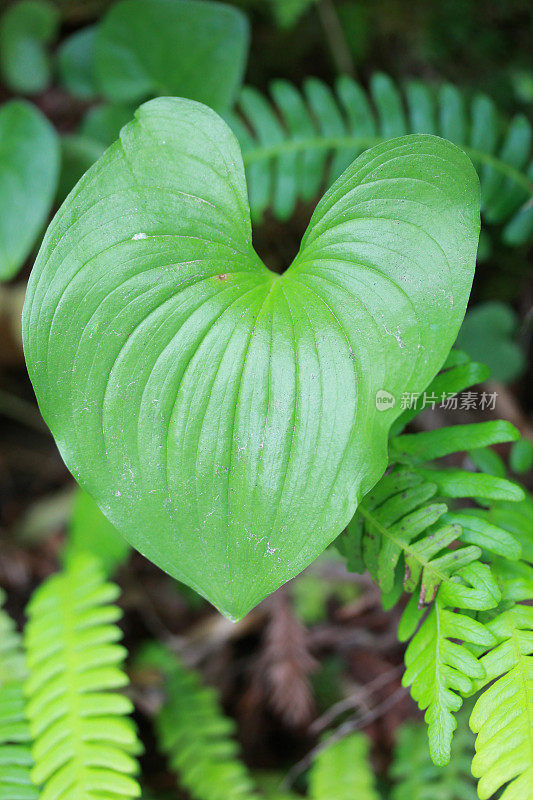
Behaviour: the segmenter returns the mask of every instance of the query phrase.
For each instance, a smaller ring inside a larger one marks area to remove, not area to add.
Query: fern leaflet
[[[37,589],[28,606],[29,619],[25,634],[29,678],[26,683],[27,711],[34,740],[33,753],[35,764],[32,773],[33,782],[42,787],[41,800],[92,800],[131,798],[139,796],[139,786],[131,776],[137,772],[137,762],[133,756],[139,749],[135,728],[128,714],[132,709],[131,700],[113,690],[124,687],[128,681],[121,665],[127,651],[117,642],[121,634],[116,622],[122,612],[112,602],[120,592],[116,585],[105,582],[99,563],[92,556],[80,555],[69,561],[64,571],[51,577]]]
[[[37,800],[39,795],[31,780],[30,771],[33,764],[30,747],[31,739],[28,723],[26,719],[23,686],[26,670],[21,638],[12,620],[4,610],[0,608],[0,800]],[[4,602],[4,596],[0,589],[0,603]]]

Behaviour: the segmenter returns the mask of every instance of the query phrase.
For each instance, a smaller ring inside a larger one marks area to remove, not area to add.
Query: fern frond
[[[452,738],[456,725],[454,714],[461,708],[463,695],[471,692],[475,681],[484,675],[484,668],[468,648],[472,645],[487,646],[494,642],[494,638],[484,625],[466,614],[456,612],[447,606],[458,604],[463,608],[478,608],[478,592],[472,592],[476,602],[469,604],[462,591],[457,598],[450,591],[446,598],[441,600],[444,587],[442,586],[432,607],[408,645],[405,655],[406,670],[402,680],[403,686],[410,686],[412,697],[425,712],[431,757],[436,765],[443,766],[449,762]],[[486,592],[485,609],[493,606],[498,602],[497,588],[490,575],[490,570],[484,565],[478,563],[471,565],[470,570],[476,570]],[[414,611],[411,603],[407,608],[402,620],[403,626],[409,629],[418,621],[418,609]]]
[[[503,122],[492,101],[484,95],[475,95],[470,101],[455,86],[447,85],[435,90],[418,81],[410,81],[400,90],[387,75],[379,73],[372,76],[368,92],[348,76],[340,76],[333,90],[316,78],[305,80],[302,92],[285,80],[271,83],[269,100],[252,87],[244,87],[236,111],[227,118],[242,146],[248,181],[253,218],[258,221],[268,207],[279,220],[291,216],[298,199],[312,200],[324,185],[329,185],[365,149],[385,139],[410,133],[431,133],[449,139],[464,148],[479,169],[482,189],[482,212],[486,222],[505,225],[503,236],[505,243],[515,246],[529,240],[533,233],[533,207],[529,201],[533,192],[532,129],[526,117],[520,114],[507,123]]]
[[[21,638],[12,620],[4,610],[0,608],[0,800],[37,800],[39,793],[32,783],[30,773],[33,762],[30,749],[31,739],[29,728],[25,713],[25,701],[23,687],[26,670]],[[0,589],[0,604],[4,603],[4,594]]]
[[[496,640],[496,645],[480,659],[486,675],[478,686],[495,681],[477,700],[470,721],[471,728],[476,734],[476,754],[472,763],[472,772],[479,779],[478,792],[481,800],[486,800],[504,784],[508,784],[500,800],[532,800],[533,791],[533,607],[519,604],[503,612],[487,626]]]
[[[138,797],[140,792],[138,784],[131,776],[137,772],[137,763],[133,755],[140,750],[133,721],[127,716],[132,709],[132,702],[116,690],[126,686],[128,680],[121,666],[127,651],[116,642],[122,634],[116,623],[122,612],[113,603],[119,593],[117,585],[106,583],[97,559],[84,554],[71,559],[63,572],[52,576],[36,590],[28,606],[28,621],[25,638],[29,676],[25,687],[28,698],[27,712],[34,741],[33,752],[35,763],[32,773],[34,784],[42,786],[41,800],[94,800],[111,797],[115,800]]]
[[[501,501],[490,503],[484,508],[469,512],[488,523],[506,531],[510,534],[520,543],[522,550],[522,560],[528,564],[533,563],[533,497],[527,493],[520,502],[509,502]]]
[[[233,720],[224,715],[215,690],[203,684],[195,672],[183,666],[179,659],[162,647],[154,645],[146,650],[140,662],[154,667],[163,673],[166,699],[156,719],[156,732],[162,751],[167,755],[171,767],[177,772],[181,784],[195,800],[258,800],[247,768],[239,758],[238,747],[234,739],[235,727]]]
[[[520,487],[502,477],[440,466],[434,461],[446,456],[515,440],[519,437],[518,431],[507,421],[494,421],[472,425],[453,426],[420,433],[402,434],[402,428],[421,410],[418,406],[414,409],[406,409],[389,442],[389,458],[390,470],[363,500],[344,534],[337,541],[337,545],[348,561],[348,568],[360,572],[367,568],[382,590],[386,606],[394,605],[403,590],[413,593],[418,589],[422,606],[431,602],[442,583],[444,593],[449,585],[456,594],[461,570],[466,569],[467,575],[475,576],[475,570],[468,566],[479,559],[483,550],[510,558],[519,558],[521,545],[512,534],[489,520],[473,519],[453,509],[454,498],[488,501],[522,501],[525,494]],[[451,396],[488,375],[483,366],[470,361],[462,352],[452,351],[441,371],[424,392],[427,397]],[[482,605],[488,599],[479,598]]]
[[[484,508],[466,509],[453,515],[463,525],[463,537],[473,541],[481,529],[492,541],[490,558],[492,571],[501,589],[502,601],[498,608],[482,616],[495,641],[490,648],[473,647],[476,655],[484,654],[480,661],[485,674],[475,682],[471,694],[493,681],[492,685],[479,699],[473,711],[470,723],[473,730],[477,732],[476,753],[472,766],[473,774],[480,778],[478,792],[483,800],[506,784],[500,796],[501,800],[532,800],[533,790],[533,607],[521,604],[533,598],[533,498],[528,493],[521,501],[513,502],[499,500],[487,502]],[[486,458],[482,450],[482,458],[473,457],[483,470],[495,471],[499,476],[505,475],[505,465]],[[522,550],[522,557],[518,560],[516,545]]]
[[[533,598],[533,566],[524,562],[504,562],[502,558],[499,562],[504,569],[496,571],[502,586],[504,603],[503,610],[485,625],[494,639],[494,643],[479,660],[486,674],[473,686],[476,691],[491,684],[476,702],[470,720],[470,726],[477,735],[475,746],[476,754],[472,763],[472,773],[479,778],[478,791],[481,800],[485,800],[507,783],[500,800],[531,800],[533,796],[533,607],[519,602]],[[529,538],[533,541],[533,530],[529,529]]]
[[[425,710],[432,758],[439,765],[447,763],[455,724],[454,713],[461,707],[462,699],[485,674],[476,656],[496,642],[492,634],[474,614],[496,608],[502,595],[487,561],[506,564],[521,557],[521,542],[512,533],[483,517],[483,509],[456,510],[454,498],[467,498],[472,502],[520,501],[524,497],[522,489],[503,477],[440,466],[438,459],[460,452],[476,450],[516,439],[519,433],[506,421],[494,421],[472,425],[454,426],[420,433],[404,434],[399,432],[417,411],[408,410],[389,442],[390,470],[363,500],[338,545],[348,560],[348,569],[368,571],[381,588],[385,607],[395,605],[403,591],[413,594],[400,621],[399,634],[401,641],[411,640],[405,655],[406,670],[403,680],[421,709]],[[425,395],[439,399],[441,394],[448,396],[467,387],[469,380],[486,376],[483,369],[471,363],[464,354],[452,352],[443,369],[428,388]]]
[[[454,578],[467,570],[468,566],[479,559],[482,550],[476,546],[461,546],[452,550],[448,547],[460,538],[461,532],[459,525],[441,523],[441,519],[449,508],[444,502],[433,502],[438,490],[437,485],[410,469],[400,468],[390,472],[360,504],[357,515],[363,521],[359,526],[360,545],[364,564],[386,595],[394,591],[395,584],[401,557],[403,557],[403,588],[410,593],[419,588],[420,603],[427,604],[433,600],[439,587],[443,584],[453,590],[456,585]],[[353,523],[349,523],[348,536],[352,535]],[[483,591],[482,581],[478,588]],[[392,600],[398,599],[393,592]]]
[[[492,588],[487,596],[483,574],[475,568],[483,549],[517,559],[521,552],[519,542],[503,528],[450,509],[445,499],[446,487],[426,478],[434,476],[434,472],[421,474],[417,469],[402,466],[395,468],[380,481],[361,503],[355,516],[338,542],[338,547],[346,557],[349,569],[360,572],[367,569],[382,590],[385,607],[393,606],[403,590],[412,593],[417,591],[421,605],[427,605],[433,600],[440,586],[446,597],[459,597],[458,585],[470,582],[472,586],[461,590],[470,608],[491,608],[485,604],[492,599]],[[475,484],[478,492],[488,494],[493,487],[489,479],[486,484]],[[469,496],[469,483],[459,496]],[[478,600],[473,596],[478,591]],[[488,479],[492,476],[478,476]]]
[[[462,710],[457,717],[457,727],[452,744],[450,761],[446,768],[441,768],[434,765],[429,754],[425,725],[410,721],[402,724],[398,729],[391,773],[394,783],[391,793],[391,800],[476,800],[477,796],[475,784],[470,772],[470,764],[474,750],[474,738],[468,727],[467,716]]]
[[[309,779],[309,800],[351,800],[355,797],[359,800],[379,800],[379,796],[375,786],[375,778],[369,762],[369,740],[362,733],[353,733],[344,738],[334,742],[320,751],[313,764]]]

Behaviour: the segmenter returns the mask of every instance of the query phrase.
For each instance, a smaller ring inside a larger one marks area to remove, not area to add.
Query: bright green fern
[[[181,784],[195,800],[251,800],[257,798],[251,778],[245,766],[238,756],[238,747],[233,737],[235,729],[234,721],[223,714],[215,689],[204,685],[195,672],[184,667],[178,658],[161,646],[154,645],[147,648],[140,660],[141,664],[153,666],[163,673],[166,699],[156,719],[156,731],[162,751],[167,754],[171,766],[177,773]]]
[[[469,509],[465,516],[465,529],[481,524],[495,526],[501,541],[504,531],[520,544],[522,552],[521,560],[511,559],[504,552],[491,556],[491,567],[501,589],[502,599],[499,607],[481,616],[494,639],[493,647],[475,649],[486,674],[473,687],[477,691],[488,686],[475,705],[470,722],[472,728],[478,735],[476,741],[476,754],[472,766],[473,773],[480,778],[478,790],[481,800],[490,797],[499,787],[504,787],[500,800],[530,800],[533,796],[533,608],[523,602],[533,599],[533,498],[527,494],[522,501],[513,503],[502,501],[487,502],[484,508]],[[483,469],[489,469],[500,475],[505,474],[505,465],[497,459],[488,460],[478,452],[470,454]]]
[[[508,564],[504,571],[496,571],[502,588],[503,600],[501,610],[485,625],[495,640],[479,661],[485,672],[475,685],[476,690],[489,686],[476,702],[470,720],[471,729],[476,733],[476,753],[472,765],[473,774],[480,779],[478,789],[480,800],[487,800],[501,787],[506,785],[500,800],[532,800],[533,796],[533,607],[516,601],[524,601],[533,599],[533,566],[522,562],[514,565]],[[533,529],[528,534],[533,541]]]
[[[379,796],[375,787],[375,778],[369,762],[369,740],[362,733],[353,733],[344,738],[333,742],[320,751],[311,769],[309,780],[309,796],[310,800],[373,800],[379,800]]]
[[[116,623],[122,612],[113,603],[119,593],[118,586],[106,583],[98,561],[89,555],[74,557],[62,572],[51,577],[35,592],[28,606],[29,619],[25,633],[29,677],[25,686],[28,699],[27,712],[34,741],[33,752],[35,763],[32,773],[34,783],[42,787],[41,800],[118,800],[140,796],[139,786],[131,776],[137,772],[137,761],[131,756],[140,750],[135,728],[128,715],[132,708],[131,700],[116,691],[126,686],[128,679],[121,666],[126,650],[116,642],[122,634]]]
[[[405,654],[406,670],[403,680],[421,709],[425,710],[432,758],[439,766],[448,763],[455,722],[454,715],[462,705],[462,697],[471,694],[474,687],[484,680],[485,668],[476,655],[497,643],[493,633],[476,615],[496,608],[501,598],[500,588],[493,572],[497,566],[518,563],[522,550],[521,541],[510,532],[484,516],[480,503],[519,502],[524,496],[520,488],[500,475],[484,474],[442,465],[438,460],[458,452],[476,451],[494,444],[515,440],[519,434],[509,423],[499,421],[445,428],[421,433],[403,434],[401,429],[420,411],[420,403],[413,408],[407,408],[395,428],[390,443],[390,470],[363,501],[338,546],[347,558],[349,568],[358,571],[368,570],[382,590],[384,605],[388,608],[398,602],[403,590],[413,595],[403,615],[399,631],[400,640],[411,640]],[[462,353],[453,352],[442,370],[426,391],[426,397],[439,401],[467,388],[470,381],[486,377],[483,368],[470,362]],[[465,499],[477,506],[477,510],[456,508],[456,501]]]
[[[311,78],[304,82],[303,91],[286,81],[275,81],[270,86],[271,100],[249,86],[242,90],[237,110],[227,118],[241,144],[247,173],[251,208],[256,221],[268,207],[280,219],[286,219],[293,213],[297,200],[314,200],[323,185],[328,185],[365,149],[385,139],[411,133],[427,133],[439,135],[463,147],[479,169],[482,188],[482,212],[486,223],[506,224],[502,236],[508,245],[518,245],[529,239],[533,233],[533,207],[530,201],[533,191],[532,126],[521,113],[504,125],[492,101],[484,95],[476,95],[470,100],[456,87],[447,84],[436,91],[419,81],[410,81],[400,90],[387,75],[379,73],[372,77],[368,92],[346,75],[337,79],[334,92],[319,79]]]
[[[215,690],[202,684],[198,675],[162,646],[149,645],[139,660],[139,665],[156,668],[164,677],[165,700],[156,718],[156,731],[161,748],[167,755],[171,765],[177,772],[181,784],[195,800],[259,800],[250,774],[238,756],[238,748],[233,738],[235,727],[233,721],[223,714]],[[314,761],[309,774],[309,800],[351,800],[355,796],[360,800],[378,800],[374,776],[368,761],[369,742],[363,734],[355,733],[338,741],[326,742]],[[269,800],[289,800],[298,797],[282,787],[278,776],[258,776],[262,789],[261,796]]]
[[[39,793],[32,783],[30,773],[33,762],[30,748],[31,738],[28,723],[26,719],[23,686],[26,670],[21,637],[9,615],[0,608],[0,800],[37,800]],[[4,594],[0,589],[0,605],[4,602]]]

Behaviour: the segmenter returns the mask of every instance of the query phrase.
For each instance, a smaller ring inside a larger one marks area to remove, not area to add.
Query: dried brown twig
[[[406,687],[400,687],[381,703],[361,716],[348,719],[341,725],[329,736],[307,753],[305,757],[295,764],[286,775],[282,783],[282,787],[289,788],[300,774],[310,767],[313,761],[322,750],[334,743],[344,738],[354,731],[364,728],[385,714],[405,696],[408,690]]]
[[[393,681],[402,673],[402,666],[397,666],[384,673],[380,674],[376,678],[360,688],[349,696],[332,705],[327,711],[315,720],[310,727],[310,733],[317,735],[327,728],[333,721],[343,713],[353,708],[368,706],[368,701],[373,693],[383,688]]]

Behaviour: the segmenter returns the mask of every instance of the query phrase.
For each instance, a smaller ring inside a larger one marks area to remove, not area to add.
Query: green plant
[[[39,793],[32,783],[30,773],[33,762],[30,748],[31,738],[25,711],[25,702],[23,685],[26,674],[26,668],[21,637],[11,619],[5,610],[0,607],[0,800],[38,800]],[[5,601],[4,593],[0,591],[0,605]]]
[[[51,65],[46,46],[55,39],[59,25],[59,12],[55,5],[47,0],[23,0],[8,7],[0,20],[0,66],[5,83],[14,91],[26,94],[35,94],[47,88],[51,79]]]
[[[533,467],[533,443],[527,439],[521,439],[515,443],[511,449],[509,461],[511,469],[517,474],[521,474],[529,472]]]
[[[402,639],[413,635],[429,604],[430,609],[407,649],[404,683],[412,685],[412,694],[426,712],[432,757],[436,764],[447,763],[454,723],[450,713],[460,708],[462,697],[476,693],[495,678],[500,678],[477,701],[469,723],[478,736],[472,770],[479,780],[479,797],[485,800],[504,784],[503,799],[528,797],[533,759],[530,728],[533,705],[531,665],[533,619],[529,607],[520,604],[533,594],[531,499],[504,478],[504,465],[482,455],[487,444],[518,437],[502,423],[486,423],[401,436],[391,439],[391,462],[400,462],[365,499],[339,546],[353,569],[368,566],[384,590],[385,605],[395,604],[402,588],[414,593],[403,615],[399,633]],[[447,368],[436,378],[427,390],[466,387],[464,358],[453,353]],[[472,448],[470,455],[493,474],[468,473],[431,463],[434,459]],[[454,508],[455,498],[477,499],[477,507]],[[400,565],[390,582],[399,551]],[[435,489],[440,503],[426,503],[435,497]]]
[[[516,800],[531,797],[533,790],[533,728],[532,724],[533,692],[533,608],[527,605],[517,604],[503,611],[486,625],[493,638],[494,642],[479,662],[485,673],[477,680],[477,690],[491,682],[490,687],[478,698],[470,719],[470,726],[476,734],[476,754],[472,763],[472,772],[479,779],[478,792],[481,800],[487,800],[502,786],[507,785],[501,796],[502,800]],[[530,577],[524,600],[530,600],[533,592],[533,570],[530,570]],[[504,591],[503,600],[509,599]]]
[[[30,286],[24,319],[26,356],[42,409],[70,465],[128,539],[175,576],[198,589],[229,615],[242,616],[254,603],[318,554],[349,518],[350,509],[338,507],[338,479],[359,482],[361,502],[339,545],[351,568],[368,569],[381,588],[386,606],[396,603],[404,590],[413,595],[403,615],[399,636],[409,640],[404,681],[427,716],[431,754],[436,764],[448,763],[456,711],[486,676],[482,651],[496,647],[498,637],[480,615],[498,610],[502,595],[500,575],[520,559],[522,540],[484,516],[483,504],[522,500],[523,491],[501,475],[481,474],[440,465],[437,460],[468,450],[478,462],[488,446],[516,440],[518,434],[509,423],[497,421],[412,434],[401,432],[420,410],[418,401],[404,409],[403,396],[450,397],[488,376],[487,369],[452,351],[438,375],[426,385],[454,339],[463,311],[470,277],[458,286],[458,270],[474,263],[476,192],[469,164],[454,146],[427,135],[395,140],[371,149],[348,169],[317,206],[296,261],[282,278],[267,271],[252,251],[243,176],[234,139],[219,118],[194,102],[162,99],[143,106],[112,147],[80,183],[47,235]],[[389,277],[380,289],[387,292],[394,275],[408,297],[413,287],[402,277],[424,258],[435,282],[442,279],[434,239],[455,263],[455,317],[440,304],[445,292],[411,296],[426,323],[414,325],[398,291],[392,291],[385,316],[366,280],[380,268]],[[256,489],[267,476],[281,487],[291,486],[292,517],[270,503],[263,507]],[[264,438],[270,406],[297,428],[296,445],[282,432],[271,442]],[[373,338],[363,326],[369,312],[353,316],[353,298],[366,299],[379,335]],[[454,216],[464,203],[464,180],[471,189],[473,218],[467,227]],[[328,538],[309,537],[308,529],[317,531],[311,508],[328,517]],[[87,294],[83,271],[88,263],[100,278],[93,299]],[[394,262],[378,248],[394,219]],[[233,180],[204,181],[208,162],[213,175],[231,163]],[[341,444],[326,482],[323,464],[332,454],[331,432]],[[385,466],[382,447],[390,427],[388,473],[368,492]],[[289,406],[284,406],[288,364],[296,393]],[[184,757],[179,738],[175,741],[182,773],[197,762]],[[435,190],[435,161],[439,166],[439,191],[456,198],[449,207]],[[347,398],[357,397],[362,428],[352,428],[354,409]],[[476,513],[455,506],[462,497],[478,502]],[[69,203],[89,210],[73,225]],[[179,509],[180,540],[175,540],[171,507]],[[424,362],[412,364],[421,336],[425,342]],[[93,243],[80,260],[75,247],[79,238]],[[191,272],[176,273],[175,261],[196,265]],[[280,446],[286,454],[278,473],[273,472]],[[151,356],[139,370],[138,348]],[[287,336],[273,339],[274,319]],[[101,203],[102,190],[112,193],[113,203]],[[233,261],[220,261],[231,242]],[[372,364],[378,347],[381,353],[379,373]],[[352,357],[356,365],[360,394],[355,391]],[[322,350],[324,332],[336,346]],[[366,351],[361,348],[361,330],[367,331]],[[306,551],[297,535],[306,530]],[[125,271],[107,269],[111,259]],[[190,139],[190,125],[198,132],[196,143]],[[286,341],[295,355],[286,361]],[[421,221],[432,238],[419,234]],[[147,199],[139,208],[140,185]]]
[[[102,95],[109,101],[97,107],[89,108],[77,131],[62,137],[63,160],[57,199],[62,202],[78,180],[101,155],[105,146],[110,145],[118,136],[121,128],[132,118],[136,106],[140,100],[159,95],[177,95],[201,101],[220,111],[229,110],[241,86],[248,50],[249,31],[246,17],[238,10],[220,2],[199,2],[187,0],[122,0],[113,5],[97,24],[78,31],[63,43],[57,53],[60,79],[65,88],[75,96],[87,99]]]
[[[502,599],[497,570],[502,563],[512,570],[522,554],[522,541],[496,522],[488,519],[484,509],[463,511],[454,507],[457,498],[468,498],[480,504],[519,501],[524,497],[520,488],[501,477],[464,471],[435,464],[435,460],[459,452],[515,439],[518,435],[508,423],[490,422],[440,429],[428,432],[392,436],[390,443],[390,471],[364,499],[339,544],[350,568],[362,571],[367,567],[382,589],[386,606],[396,604],[403,590],[413,594],[402,617],[399,632],[400,639],[412,638],[406,652],[404,684],[411,685],[413,697],[426,712],[431,753],[436,765],[448,763],[455,722],[452,714],[461,707],[461,695],[468,695],[484,681],[485,669],[475,653],[496,644],[493,632],[477,618],[478,612],[494,610]],[[476,374],[475,366],[459,353],[453,353],[448,362],[426,391],[428,397],[447,396],[467,387],[471,376]]]
[[[161,750],[167,754],[171,766],[179,775],[182,786],[197,800],[252,800],[256,795],[251,777],[238,756],[238,748],[233,738],[235,726],[232,720],[223,714],[215,690],[204,685],[194,671],[184,667],[178,658],[161,646],[149,646],[139,658],[140,666],[150,666],[162,671],[164,678],[165,699],[156,719],[156,731]]]
[[[526,242],[533,232],[533,206],[528,201],[533,193],[531,174],[531,125],[523,115],[517,115],[505,126],[492,100],[484,95],[475,95],[469,104],[463,93],[452,85],[444,85],[437,91],[419,81],[410,81],[400,91],[389,76],[378,72],[371,78],[369,92],[345,75],[337,79],[334,92],[322,82],[313,78],[305,80],[303,93],[286,81],[274,81],[270,87],[272,102],[254,88],[244,87],[236,111],[226,117],[239,139],[247,172],[253,221],[259,221],[268,207],[277,218],[286,219],[292,214],[298,199],[312,200],[323,185],[330,185],[360,152],[385,139],[410,133],[437,134],[461,146],[470,156],[478,168],[482,187],[482,215],[485,223],[504,225],[502,236],[505,244],[513,246]]]
[[[334,579],[309,573],[233,631],[268,620],[257,668],[281,722],[289,686],[294,711],[301,680],[308,708],[314,653],[289,604],[319,635],[332,619],[361,611],[337,606],[363,591],[356,581],[338,589],[343,556],[351,570],[370,572],[386,609],[403,604],[398,639],[406,641],[404,685],[425,713],[426,725],[401,725],[391,781],[381,768],[378,787],[395,800],[472,800],[471,757],[480,799],[530,800],[533,783],[533,566],[533,499],[508,479],[505,463],[492,447],[511,443],[509,465],[516,475],[531,468],[533,449],[510,424],[501,421],[405,433],[426,402],[447,400],[487,379],[490,370],[451,348],[463,319],[473,274],[481,208],[484,224],[500,227],[503,246],[525,245],[533,235],[531,124],[523,114],[504,121],[489,97],[413,80],[399,87],[380,72],[365,87],[342,75],[331,89],[318,79],[273,82],[269,99],[250,86],[240,92],[248,48],[248,23],[240,10],[208,0],[119,0],[87,28],[77,28],[89,4],[63,2],[62,31],[75,30],[55,51],[59,86],[47,93],[53,74],[50,47],[58,31],[60,1],[26,0],[13,3],[0,19],[0,67],[8,90],[32,94],[52,118],[58,97],[67,100],[58,183],[58,137],[40,111],[23,101],[8,101],[0,113],[0,279],[11,279],[25,262],[55,201],[68,198],[48,230],[32,276],[24,313],[25,353],[39,403],[70,469],[84,487],[77,492],[60,571],[36,590],[28,607],[25,656],[13,621],[0,610],[0,800],[117,800],[140,795],[132,696],[144,723],[154,715],[157,743],[192,800],[296,800],[277,771],[257,779],[239,758],[233,721],[224,715],[216,694],[186,663],[194,648],[175,618],[168,624],[139,581],[126,579],[140,559],[123,566],[128,636],[139,621],[180,653],[154,643],[136,662],[155,682],[128,684],[118,624],[117,587],[105,581],[127,558],[131,544],[237,619],[336,541]],[[354,699],[355,715],[314,748],[295,789],[313,800],[379,797],[365,736],[350,731],[368,718]],[[378,16],[369,3],[332,2],[269,0],[270,14],[284,30],[283,42],[304,46],[306,24],[321,19],[334,59],[339,42],[348,70],[379,42]],[[496,380],[512,381],[526,370],[523,354],[513,339],[519,320],[506,304],[474,306],[460,329],[457,344],[490,367]],[[281,277],[265,267],[252,248],[252,220],[273,228],[324,191],[295,259]],[[347,711],[343,666],[334,654],[316,680],[317,694]],[[490,257],[492,231],[484,230],[478,259]],[[202,600],[195,635],[212,624]],[[250,78],[261,84],[270,70],[254,63]],[[138,101],[168,93],[190,99],[161,98],[133,111]],[[475,695],[469,733],[462,703]],[[141,794],[162,800],[156,781]],[[264,0],[241,1],[260,15]],[[271,40],[257,37],[253,47],[268,50]],[[456,33],[461,41],[469,27],[459,22]],[[256,703],[253,680],[245,702]],[[272,609],[285,607],[283,625]]]
[[[32,782],[42,787],[41,800],[79,800],[83,797],[112,796],[117,799],[139,797],[140,789],[132,775],[138,770],[135,754],[140,750],[135,728],[128,715],[132,708],[131,700],[116,692],[129,682],[121,666],[127,651],[116,641],[122,636],[116,623],[122,612],[112,603],[119,594],[118,587],[105,581],[97,559],[84,553],[72,558],[63,572],[52,576],[39,587],[28,606],[28,622],[25,632],[25,643],[29,673],[25,688],[28,699],[26,710],[34,743],[32,750],[35,764],[32,770]]]
[[[310,773],[309,786],[309,794],[310,800],[328,800],[332,798],[339,800],[351,800],[354,796],[354,788],[357,787],[357,797],[361,800],[378,800],[378,794],[375,785],[374,775],[368,762],[369,742],[365,735],[354,733],[338,741],[333,741],[320,751],[314,762]]]
[[[533,527],[533,498],[529,493],[519,502],[510,502],[502,500],[486,503],[484,509],[475,509],[475,515],[508,531],[520,542],[522,549],[522,559],[529,564],[533,563],[533,538],[531,534]]]
[[[379,401],[422,390],[444,360],[459,328],[471,286],[479,226],[479,185],[470,161],[456,146],[428,135],[390,141],[371,149],[353,163],[317,206],[297,258],[282,277],[265,268],[253,249],[243,167],[236,139],[217,114],[191,101],[163,98],[142,105],[119,139],[79,183],[48,230],[29,284],[23,320],[26,361],[42,411],[72,472],[128,540],[175,577],[196,589],[230,617],[240,618],[262,598],[305,567],[341,532],[360,500],[386,468],[387,431],[400,412],[400,405],[383,407]]]
[[[69,558],[63,571],[37,589],[29,605],[29,621],[25,634],[29,672],[26,684],[28,703],[24,710],[23,681],[25,670],[19,640],[7,615],[0,613],[0,719],[9,721],[0,728],[5,741],[17,742],[0,750],[0,793],[16,784],[23,798],[85,797],[85,792],[121,797],[138,796],[138,786],[127,776],[138,769],[134,757],[139,747],[129,718],[130,701],[117,692],[127,681],[119,666],[125,651],[114,643],[120,634],[114,623],[120,613],[110,602],[117,596],[117,587],[105,583],[95,556],[78,555]],[[253,779],[237,755],[233,722],[223,714],[214,690],[203,685],[199,676],[163,645],[149,644],[136,659],[136,682],[154,687],[153,671],[162,675],[163,700],[155,719],[157,741],[193,800],[209,800],[263,797],[267,800],[295,800],[296,796],[277,786],[274,776],[257,781],[262,788],[258,795]],[[527,706],[520,694],[530,662],[527,628],[531,625],[531,607],[517,606],[510,612],[499,613],[486,623],[496,645],[480,661],[487,664],[487,674],[479,686],[507,669],[508,673],[484,694],[475,706],[471,722],[472,728],[482,727],[474,767],[476,774],[488,772],[480,787],[480,798],[487,798],[527,760],[527,731],[519,728],[527,722]],[[444,770],[431,765],[424,729],[418,722],[401,726],[391,775],[393,800],[472,800],[475,792],[467,771],[473,743],[462,711],[453,745],[451,766]],[[368,762],[368,740],[359,733],[325,738],[308,774],[309,800],[352,798],[355,788],[362,798],[378,798],[374,777]],[[531,596],[533,568],[529,567],[529,583],[516,579],[523,567],[513,561],[515,572],[496,570],[506,603]],[[529,774],[526,770],[515,785],[511,783],[503,796],[528,800]],[[39,796],[28,781],[33,761],[29,752],[30,734],[24,715],[30,716],[35,762],[31,776],[38,786],[45,780],[44,792]],[[506,753],[510,755],[494,761],[493,752]],[[16,669],[17,680],[5,683]],[[518,649],[509,645],[515,635]],[[530,538],[530,530],[522,528],[523,535]],[[501,737],[490,746],[493,735]],[[494,699],[503,696],[504,705]]]
[[[230,108],[241,82],[247,55],[249,34],[247,19],[240,11],[223,3],[164,0],[121,0],[112,6],[100,24],[96,35],[95,68],[97,84],[106,97],[115,102],[136,103],[154,95],[166,95],[186,97],[200,101],[220,111]]]
[[[259,797],[252,778],[238,757],[238,749],[233,739],[234,723],[223,714],[214,689],[204,686],[195,671],[185,667],[177,657],[161,646],[149,645],[138,659],[139,669],[151,668],[160,671],[164,678],[164,700],[156,719],[156,733],[161,750],[167,754],[172,767],[180,777],[180,782],[195,800],[249,800]],[[309,774],[309,800],[342,800],[352,797],[356,786],[360,800],[378,800],[374,776],[368,761],[369,742],[363,734],[353,734],[339,741],[327,740],[314,761]],[[265,800],[289,800],[298,797],[274,785],[276,781],[264,776],[261,782]],[[267,783],[272,787],[265,793]]]
[[[523,560],[510,561],[499,556],[494,560],[493,569],[501,590],[501,603],[487,614],[483,620],[493,639],[492,645],[476,650],[484,671],[473,687],[477,691],[491,685],[477,698],[470,720],[470,727],[477,733],[476,754],[472,763],[472,772],[479,779],[478,792],[481,800],[486,800],[504,785],[500,800],[512,800],[532,797],[533,778],[533,608],[527,604],[533,595],[533,541],[531,524],[533,503],[529,495],[509,514],[506,504],[495,502],[487,510],[472,512],[484,519],[498,519],[522,544]]]
[[[0,110],[0,281],[13,277],[27,258],[47,218],[55,192],[59,167],[59,149],[56,133],[50,124],[37,108],[23,100],[14,100],[4,104]]]

